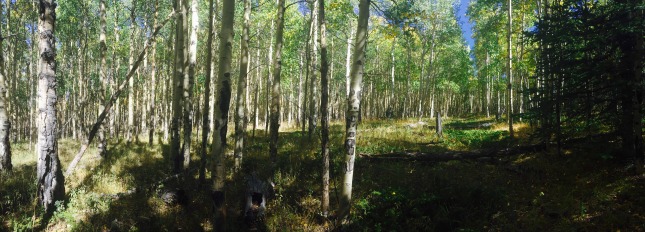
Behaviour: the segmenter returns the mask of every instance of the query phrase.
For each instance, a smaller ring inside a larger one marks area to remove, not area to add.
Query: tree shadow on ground
[[[182,203],[185,205],[166,204],[160,197],[164,190],[180,187],[191,190],[196,189],[196,182],[190,178],[180,177],[176,179],[170,178],[170,163],[168,158],[163,154],[169,149],[167,145],[157,145],[150,147],[146,143],[135,142],[112,144],[109,152],[84,180],[80,183],[79,188],[86,189],[91,192],[92,200],[100,202],[103,206],[99,206],[78,223],[75,231],[94,231],[107,229],[120,231],[125,230],[157,231],[172,230],[201,231],[203,220],[210,214],[201,212],[206,210],[201,201],[210,199],[199,192],[188,191],[190,201]]]
[[[0,223],[0,231],[11,231],[24,229],[28,229],[33,227],[40,228],[38,224],[34,226],[31,215],[37,215],[41,212],[33,212],[38,209],[33,207],[36,200],[36,192],[37,188],[36,179],[36,163],[17,166],[14,166],[12,171],[8,173],[0,173]],[[18,215],[24,215],[24,217],[14,217]],[[11,228],[10,226],[8,222],[11,222]]]

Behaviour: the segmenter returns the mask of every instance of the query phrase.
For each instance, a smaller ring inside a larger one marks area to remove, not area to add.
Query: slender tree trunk
[[[114,16],[115,20],[114,21],[114,27],[113,31],[115,42],[113,45],[112,50],[113,74],[111,79],[112,79],[110,84],[113,90],[115,88],[118,78],[120,67],[120,60],[117,56],[117,47],[120,42],[118,22],[119,20],[117,11],[115,11]],[[116,126],[118,118],[117,114],[114,109],[109,112],[110,113],[109,128],[110,137],[114,137],[116,132]],[[117,0],[114,0],[113,4],[115,8],[119,6]],[[83,91],[81,91],[81,95],[84,96]],[[84,112],[80,114],[84,117]],[[85,123],[81,123],[81,125],[85,125]],[[83,75],[79,75],[79,79],[80,77]],[[84,97],[80,99],[85,99]]]
[[[186,2],[185,0],[175,0],[175,11],[179,12],[176,20],[175,41],[175,59],[173,79],[172,119],[171,122],[171,149],[170,153],[173,160],[173,173],[179,173],[183,170],[184,155],[181,149],[180,126],[180,120],[182,119],[183,99],[182,100],[184,86],[183,85],[183,79],[185,74],[184,65],[185,56],[184,27],[188,25],[186,21],[187,11],[184,6]]]
[[[191,18],[190,38],[187,53],[188,58],[187,71],[188,71],[184,77],[184,87],[183,92],[184,104],[183,123],[184,141],[182,149],[183,155],[183,163],[184,169],[188,170],[191,160],[190,153],[191,149],[193,114],[193,91],[194,85],[195,67],[197,63],[197,45],[198,41],[197,37],[197,33],[199,22],[197,4],[196,0],[192,0],[190,7],[191,14],[192,20]],[[184,5],[184,11],[188,12],[188,5],[186,0],[186,5]],[[184,21],[188,21],[186,17]]]
[[[284,0],[278,0],[278,11],[276,16],[275,47],[275,53],[273,63],[273,80],[271,106],[270,144],[270,156],[272,164],[272,171],[275,172],[277,163],[278,143],[278,135],[280,124],[280,97],[281,91],[280,86],[280,82],[282,63],[283,34],[284,28],[284,22],[285,4]]]
[[[346,64],[346,71],[345,75],[346,81],[346,97],[350,96],[349,95],[350,89],[350,85],[351,79],[350,81],[351,75],[350,77],[351,67],[351,50],[353,41],[354,31],[351,26],[352,26],[352,22],[351,19],[348,23],[348,27],[350,32],[348,37],[347,39],[347,43]]]
[[[207,50],[206,57],[206,74],[204,86],[204,103],[202,115],[202,126],[201,145],[200,162],[199,181],[200,185],[204,183],[205,177],[205,169],[207,156],[207,152],[208,134],[210,131],[210,100],[211,92],[212,66],[212,47],[214,32],[213,26],[214,20],[214,7],[213,0],[209,0],[209,17],[208,32],[206,48]]]
[[[226,217],[225,196],[224,192],[226,176],[225,170],[225,158],[227,127],[230,106],[231,94],[231,75],[232,69],[231,64],[232,58],[233,32],[235,5],[235,0],[224,0],[222,10],[222,21],[220,32],[219,56],[218,87],[218,96],[216,99],[216,108],[214,118],[215,128],[213,132],[213,139],[211,152],[211,156],[214,160],[213,179],[214,182],[212,195],[215,208],[215,216],[214,220],[216,231],[224,231],[224,224]]]
[[[340,200],[339,220],[347,220],[350,212],[352,187],[353,181],[354,167],[356,148],[357,128],[360,111],[360,105],[362,90],[362,83],[365,61],[365,53],[367,42],[369,8],[370,0],[361,0],[359,6],[359,15],[356,33],[356,43],[354,47],[353,57],[353,63],[351,71],[351,87],[347,105],[348,105],[346,120],[346,130],[345,147],[346,151],[343,182]]]
[[[402,111],[402,116],[404,119],[408,117],[409,111],[408,109],[410,104],[408,103],[410,100],[410,91],[411,93],[410,87],[411,69],[410,71],[411,56],[410,41],[408,36],[406,36],[406,48],[407,52],[406,69],[406,81],[405,98],[403,102]]]
[[[323,189],[321,202],[322,206],[322,213],[324,217],[328,217],[329,205],[329,181],[330,177],[329,164],[329,107],[328,103],[329,99],[328,62],[327,57],[326,28],[325,21],[324,0],[318,0],[319,17],[318,21],[320,36],[320,42],[321,65],[320,69],[321,85],[321,136],[322,134],[321,143],[321,151],[323,160],[322,177],[322,185]]]
[[[394,95],[395,89],[395,66],[396,68],[394,49],[395,49],[396,41],[396,37],[395,37],[392,42],[391,51],[390,50],[391,56],[391,80],[390,97],[389,101],[392,102],[396,102],[395,99],[395,93]],[[387,112],[390,112],[390,114],[393,114],[393,111],[395,107],[396,106],[392,106],[396,103],[391,103],[392,105],[388,105],[387,108]],[[393,115],[387,115],[387,117],[393,117]]]
[[[301,116],[303,118],[301,126],[301,132],[304,137],[306,124],[307,124],[309,120],[308,115],[309,112],[307,110],[308,106],[307,102],[310,101],[310,95],[308,91],[309,87],[308,82],[310,76],[311,76],[310,68],[311,62],[311,45],[310,40],[313,36],[313,28],[312,28],[314,17],[313,18],[314,12],[310,13],[309,32],[307,36],[305,47],[305,70],[304,91],[303,110]]]
[[[311,81],[310,84],[310,89],[309,114],[308,135],[310,139],[311,139],[316,130],[317,124],[317,109],[316,104],[318,103],[317,96],[316,74],[318,69],[317,65],[318,55],[318,6],[314,0],[311,15],[312,13],[311,29],[313,37],[311,41],[313,54],[312,59],[310,70],[311,75],[310,76]]]
[[[297,123],[296,127],[303,125],[304,118],[302,117],[303,115],[303,102],[305,93],[303,92],[304,70],[303,71],[304,67],[303,52],[299,52],[299,69],[298,84],[297,91],[298,89],[297,110]]]
[[[39,55],[38,92],[37,105],[39,110],[38,123],[38,137],[37,154],[38,158],[37,167],[37,194],[39,202],[43,207],[47,216],[54,212],[56,201],[63,200],[65,196],[64,177],[61,170],[61,165],[58,156],[58,142],[57,133],[58,129],[57,116],[57,96],[56,91],[57,79],[56,81],[55,40],[54,34],[55,26],[55,3],[51,0],[40,0],[39,5],[39,16],[38,25],[40,37],[39,48]]]
[[[268,134],[269,132],[270,109],[271,93],[272,86],[271,83],[273,75],[273,71],[272,68],[267,68],[268,76],[267,75],[266,86],[266,93],[265,116],[265,133]],[[268,54],[269,60],[269,64],[272,65],[274,60],[273,56],[274,48],[274,42],[273,40],[275,36],[274,34],[273,34],[269,37],[271,37],[270,45]],[[274,26],[275,28],[275,21],[271,21],[271,33],[275,33]]]
[[[513,121],[513,104],[512,83],[513,79],[512,66],[512,0],[508,0],[508,20],[507,43],[508,41],[507,48],[508,55],[507,60],[507,115],[509,127],[510,137],[512,139],[514,138]]]
[[[249,34],[251,7],[250,0],[244,0],[244,19],[242,36],[241,41],[239,76],[237,90],[236,106],[235,125],[235,148],[234,153],[235,163],[234,163],[236,171],[241,170],[242,161],[244,149],[244,143],[246,127],[245,128],[246,116],[246,97],[245,99],[248,73],[249,59],[248,42],[249,44]]]
[[[492,95],[491,90],[492,82],[491,84],[491,79],[489,73],[489,69],[490,61],[489,54],[487,51],[486,55],[485,66],[486,70],[485,74],[486,78],[486,112],[487,118],[490,118],[490,113],[491,95]]]
[[[3,46],[3,41],[2,28],[0,25],[0,172],[12,170],[11,154],[10,141],[9,136],[11,125],[7,113],[6,105],[6,100],[5,96],[7,91],[5,87],[5,65],[2,46]],[[0,0],[0,12],[2,12],[3,3]],[[0,16],[0,21],[2,21],[1,14]]]
[[[135,101],[134,96],[135,92],[134,85],[134,78],[129,79],[128,104],[128,116],[127,121],[128,125],[127,132],[127,138],[128,142],[132,142],[135,135],[134,116],[134,107]],[[130,13],[130,19],[131,23],[130,28],[131,29],[130,44],[129,66],[131,70],[134,62],[134,56],[136,29],[135,17],[136,17],[135,11],[136,9],[136,1],[132,1],[132,7]]]
[[[108,85],[106,55],[107,50],[106,37],[106,17],[105,0],[100,0],[100,22],[99,49],[100,63],[99,72],[101,85],[100,98],[99,112],[103,111],[105,107],[104,103],[107,97],[108,93]],[[98,132],[99,144],[98,143],[99,156],[102,157],[106,154],[107,150],[107,144],[105,131],[107,125],[104,123],[100,128]]]
[[[15,122],[15,115],[12,115],[14,105],[12,101],[13,94],[13,90],[12,79],[9,72],[15,61],[11,59],[11,48],[16,46],[12,44],[14,40],[10,38],[7,44],[7,58],[5,68],[8,63],[10,69],[5,69],[6,73],[4,73],[6,83],[2,83],[7,85],[8,91],[5,90],[4,97],[5,109],[7,116],[8,128],[6,133],[9,141],[11,141],[12,135],[11,125],[10,122]],[[6,0],[5,3],[7,8],[6,11],[6,31],[8,35],[11,31],[11,22],[12,24],[11,15],[12,9],[11,4],[11,0]],[[2,53],[1,49],[0,53]],[[3,127],[6,125],[2,125]]]
[[[254,94],[253,119],[253,128],[252,137],[255,138],[255,133],[259,123],[259,96],[261,84],[261,68],[262,66],[260,62],[260,49],[256,49],[256,63],[258,67],[256,71],[254,89],[255,87]],[[258,35],[259,33],[259,26],[258,28]]]
[[[154,135],[156,127],[156,121],[157,123],[156,116],[156,94],[157,78],[156,74],[157,72],[156,53],[156,49],[157,41],[154,37],[151,42],[151,95],[149,101],[149,129],[148,133],[149,137],[149,142],[148,140],[149,146],[153,144]],[[157,27],[158,15],[158,6],[159,8],[158,1],[160,0],[155,0],[154,5],[153,22],[153,26],[152,30]]]

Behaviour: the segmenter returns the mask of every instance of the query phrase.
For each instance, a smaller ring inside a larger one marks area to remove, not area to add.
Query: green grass
[[[519,229],[530,231],[606,231],[610,230],[645,231],[645,177],[631,175],[624,161],[605,158],[616,152],[618,146],[612,142],[590,143],[564,150],[564,156],[557,156],[552,152],[532,153],[496,159],[491,162],[467,161],[453,161],[437,163],[401,161],[386,162],[357,159],[356,166],[351,221],[348,230],[355,231],[514,231]],[[32,144],[22,143],[12,144],[14,172],[0,176],[0,231],[102,231],[117,227],[129,231],[209,231],[212,212],[208,191],[197,191],[197,174],[178,180],[159,182],[170,175],[170,160],[167,156],[168,146],[164,144],[127,143],[114,140],[107,158],[98,159],[95,147],[89,150],[74,175],[66,179],[67,200],[61,203],[51,220],[42,225],[41,213],[35,202],[35,157]],[[318,135],[311,139],[295,130],[285,128],[280,134],[276,197],[269,201],[266,220],[258,228],[268,231],[322,231],[334,228],[334,223],[320,218],[320,147]],[[427,120],[425,125],[413,126],[416,120],[399,120],[365,121],[359,127],[357,153],[376,154],[398,151],[442,152],[452,150],[467,150],[505,147],[510,144],[504,125],[483,119],[447,120],[443,138],[437,138],[434,132],[434,122]],[[256,170],[262,178],[269,175],[268,138],[263,131],[258,131],[255,138],[248,138],[243,170],[235,175],[229,168],[227,182],[227,228],[232,231],[245,229],[241,214],[245,184],[244,175]],[[338,209],[338,196],[342,179],[344,125],[336,121],[331,128],[331,209]],[[188,206],[167,206],[159,197],[164,189],[187,188],[190,201]],[[64,138],[60,143],[60,155],[63,168],[67,166],[81,144]],[[517,144],[529,141],[530,128],[519,123]],[[117,195],[135,188],[136,193]],[[193,166],[197,165],[198,156],[195,152]],[[232,167],[232,158],[228,157],[228,167]],[[482,123],[493,123],[483,129]]]

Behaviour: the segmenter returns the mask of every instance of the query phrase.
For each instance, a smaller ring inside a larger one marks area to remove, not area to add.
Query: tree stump
[[[266,201],[268,193],[269,188],[267,182],[262,180],[258,177],[256,173],[254,173],[247,177],[246,176],[247,187],[245,199],[244,219],[246,224],[248,225],[251,230],[257,228],[259,222],[263,220],[266,208]]]

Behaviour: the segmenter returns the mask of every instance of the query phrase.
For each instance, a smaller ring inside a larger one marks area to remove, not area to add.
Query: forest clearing
[[[113,0],[0,0],[0,231],[645,231],[645,157],[643,131],[645,119],[645,2],[641,0],[177,0],[169,1]]]

